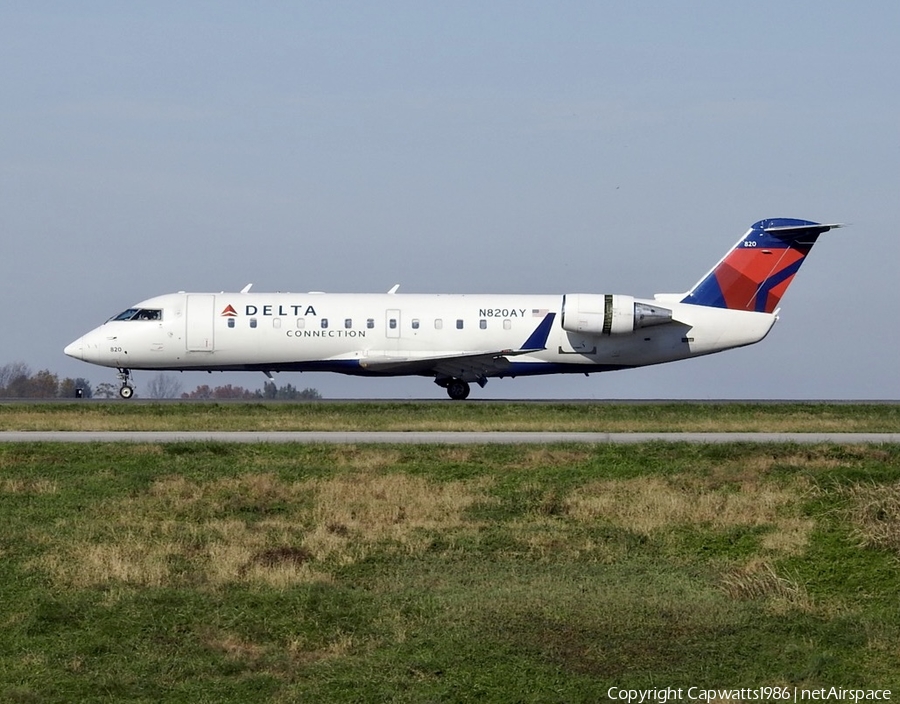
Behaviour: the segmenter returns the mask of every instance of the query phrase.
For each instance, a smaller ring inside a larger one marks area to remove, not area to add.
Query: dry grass
[[[334,447],[330,453],[334,465],[343,469],[350,469],[360,472],[380,471],[398,466],[403,456],[398,449],[385,449],[374,447],[369,447],[362,449],[354,445]]]
[[[767,527],[771,529],[763,543],[768,549],[794,553],[804,549],[813,521],[803,519],[796,514],[794,507],[801,492],[797,488],[787,489],[754,481],[735,490],[731,487],[711,489],[700,482],[677,485],[659,477],[640,477],[626,480],[605,480],[594,482],[574,492],[565,502],[568,514],[582,521],[606,520],[639,534],[648,535],[679,525],[707,527],[722,530],[740,526],[751,527]]]
[[[456,542],[473,538],[482,526],[468,511],[473,505],[488,506],[499,501],[490,495],[491,481],[438,482],[389,470],[401,463],[401,449],[346,447],[332,449],[328,458],[341,470],[327,477],[292,482],[266,470],[201,483],[175,474],[156,480],[146,492],[99,504],[93,513],[59,527],[55,536],[44,535],[45,555],[34,563],[68,586],[160,586],[188,581],[216,588],[238,582],[284,588],[294,584],[331,580],[335,569],[361,561],[376,551],[412,555],[424,553],[440,533]],[[799,515],[797,507],[807,486],[798,478],[785,488],[765,479],[771,461],[764,458],[747,465],[725,465],[708,474],[678,481],[656,477],[593,481],[568,493],[526,483],[520,488],[532,508],[510,527],[516,551],[537,560],[576,559],[611,562],[622,556],[623,544],[596,538],[591,531],[573,530],[573,525],[605,521],[645,537],[685,525],[720,531],[739,527],[762,528],[759,547],[768,555],[798,554],[804,549],[814,522]],[[552,465],[574,465],[592,459],[588,449],[527,448],[515,464],[517,472]],[[473,457],[471,448],[435,448],[442,462],[467,462]],[[3,491],[56,491],[54,486],[5,480]]]
[[[11,494],[28,494],[33,495],[54,494],[58,492],[58,486],[56,482],[42,478],[29,478],[25,479],[13,478],[5,478],[0,481],[0,493]]]
[[[264,657],[266,650],[263,646],[241,639],[237,634],[215,631],[211,631],[203,634],[202,640],[206,646],[215,651],[223,653],[228,659],[248,663],[256,663]]]
[[[305,665],[324,660],[344,657],[360,646],[362,642],[351,635],[339,632],[323,645],[314,646],[301,638],[292,638],[283,649],[279,646],[267,645],[252,642],[234,633],[216,629],[209,629],[201,634],[201,640],[207,648],[221,653],[229,660],[250,667],[261,667],[265,659],[274,657],[276,662],[282,652],[287,655],[290,666]],[[285,663],[279,663],[277,667],[284,667]]]
[[[443,464],[466,464],[470,463],[475,455],[475,450],[469,447],[448,445],[450,446],[439,446],[431,449],[431,455],[434,461]]]
[[[547,563],[557,562],[562,558],[573,561],[586,561],[603,564],[612,564],[624,557],[626,550],[625,546],[618,542],[606,540],[572,530],[571,526],[553,517],[532,516],[510,523],[510,530],[515,539],[520,554],[531,560]],[[516,557],[510,551],[505,556]]]
[[[216,587],[236,582],[259,583],[281,588],[294,584],[330,580],[330,570],[365,558],[375,547],[415,554],[430,545],[430,530],[459,528],[464,524],[463,512],[476,501],[484,501],[482,487],[471,487],[458,483],[433,483],[419,478],[396,474],[375,475],[355,473],[328,478],[286,483],[271,474],[254,474],[199,484],[178,476],[157,481],[146,494],[101,506],[96,516],[86,517],[84,523],[66,526],[69,540],[55,540],[34,566],[47,570],[66,585],[80,587],[114,584],[160,586],[188,579]],[[101,536],[91,531],[98,523],[103,526]]]
[[[854,533],[862,547],[874,547],[888,550],[900,556],[900,481],[889,485],[857,484],[837,490],[847,500],[849,516],[855,528]]]
[[[431,542],[427,532],[438,529],[455,530],[471,523],[464,516],[464,511],[475,502],[484,499],[483,484],[475,488],[459,482],[436,484],[420,478],[395,473],[376,476],[350,475],[309,482],[311,488],[317,496],[312,515],[313,529],[306,542],[316,555],[340,555],[343,560],[354,559],[351,546],[369,546],[387,541],[409,552],[421,551]]]
[[[811,601],[805,588],[794,579],[779,575],[772,564],[767,560],[756,558],[746,564],[731,570],[723,574],[721,580],[722,589],[731,598],[743,600],[764,600],[768,602],[771,609],[777,612],[782,612],[789,609],[811,610]]]

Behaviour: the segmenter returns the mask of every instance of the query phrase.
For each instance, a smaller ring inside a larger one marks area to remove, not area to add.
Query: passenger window
[[[434,324],[435,329],[437,330],[441,330],[443,326],[442,319],[435,319]]]
[[[348,329],[352,328],[352,319],[348,318],[344,320],[344,326],[347,330]]]
[[[480,319],[479,324],[480,329],[484,330],[487,329],[487,320],[485,319]]]
[[[420,323],[418,319],[413,319],[411,323],[412,329],[416,330],[420,329],[419,328]]]
[[[297,318],[296,321],[296,325],[297,329],[304,329],[305,327],[305,319],[303,318]]]
[[[512,326],[511,323],[511,319],[504,319],[503,324],[503,329],[506,330],[510,330]]]
[[[329,325],[328,319],[326,318],[322,318],[321,321],[321,328],[323,329],[327,329]]]
[[[397,319],[393,318],[392,318],[390,319],[389,320],[389,328],[393,330],[397,328]]]
[[[227,327],[230,328],[234,328],[235,326],[235,319],[231,317],[227,319]]]
[[[375,320],[371,318],[368,318],[366,323],[366,327],[369,329],[373,329],[375,326]]]
[[[456,324],[456,328],[460,330],[464,329],[464,321],[461,319],[457,319]]]
[[[250,318],[249,323],[251,328],[256,328],[258,324],[258,322],[256,318]]]
[[[279,318],[273,318],[273,328],[276,329],[280,329],[281,327],[281,319]]]

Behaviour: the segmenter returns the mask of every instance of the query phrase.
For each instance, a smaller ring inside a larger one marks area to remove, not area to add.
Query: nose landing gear
[[[119,368],[118,371],[118,378],[121,380],[122,384],[119,390],[120,397],[124,399],[129,399],[133,397],[134,393],[134,388],[131,382],[131,373],[129,369]]]

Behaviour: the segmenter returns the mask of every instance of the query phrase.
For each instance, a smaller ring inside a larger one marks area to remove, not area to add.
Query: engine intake
[[[569,332],[595,335],[602,334],[608,335],[629,334],[639,329],[672,322],[672,311],[649,303],[635,301],[633,296],[614,294],[565,294],[563,298],[561,321],[562,328]]]

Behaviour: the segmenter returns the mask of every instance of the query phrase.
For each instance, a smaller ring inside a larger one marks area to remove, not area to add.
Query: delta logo
[[[245,306],[244,316],[254,316],[258,315],[267,316],[317,316],[315,308],[311,305],[301,304],[286,304],[272,305],[268,304],[259,306],[251,304]],[[230,303],[220,312],[220,317],[235,318],[240,315]]]

